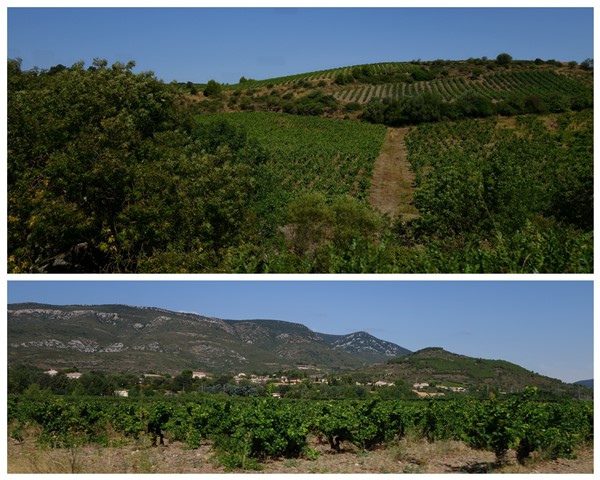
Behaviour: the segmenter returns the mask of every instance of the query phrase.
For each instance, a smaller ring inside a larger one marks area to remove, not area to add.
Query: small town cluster
[[[240,372],[232,376],[221,375],[219,380],[223,382],[226,378],[231,384],[244,385],[270,386],[269,394],[274,397],[279,398],[283,395],[276,387],[289,387],[306,383],[310,383],[314,385],[331,385],[348,384],[348,377],[337,377],[321,373],[317,374],[309,374],[301,372],[312,369],[307,366],[299,366],[297,371],[290,372],[286,374],[248,374]],[[462,386],[450,386],[438,384],[432,384],[424,382],[412,384],[411,392],[420,397],[429,397],[444,396],[446,392],[459,393],[464,393],[468,390]],[[171,377],[167,375],[153,373],[145,373],[139,376],[138,385],[151,385],[155,383],[160,383]],[[204,381],[209,382],[215,380],[214,375],[203,371],[186,370],[180,374],[193,381]],[[353,385],[360,387],[392,387],[396,386],[395,382],[382,380],[372,381],[352,381]],[[66,379],[77,380],[84,375],[80,372],[65,372]],[[128,397],[130,390],[125,388],[113,390],[115,396]],[[52,377],[56,376],[60,371],[53,369],[43,372]],[[174,395],[178,392],[167,388],[162,392],[167,396]]]

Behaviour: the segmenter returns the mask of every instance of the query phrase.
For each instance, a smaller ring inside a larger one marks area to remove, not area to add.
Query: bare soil
[[[403,221],[407,221],[418,217],[418,210],[411,204],[415,188],[415,177],[408,159],[408,155],[404,139],[410,128],[388,128],[382,149],[375,163],[369,196],[370,204],[382,212]]]
[[[586,473],[593,473],[593,449],[588,447],[578,450],[576,459],[545,460],[534,457],[524,466],[517,464],[513,451],[509,457],[508,464],[502,466],[496,465],[494,453],[471,449],[461,442],[447,441],[428,443],[423,440],[404,439],[398,443],[372,451],[363,452],[351,445],[342,445],[342,451],[338,453],[313,438],[310,445],[319,455],[313,460],[303,458],[267,460],[259,471],[235,471],[239,473],[263,473],[267,474],[316,473],[356,474],[361,473]],[[185,445],[177,442],[153,448],[147,441],[129,442],[113,447],[87,446],[70,449],[45,449],[36,445],[32,438],[19,443],[8,439],[8,473],[202,473],[215,474],[228,472],[217,461],[211,444],[207,443],[194,450],[186,449]]]

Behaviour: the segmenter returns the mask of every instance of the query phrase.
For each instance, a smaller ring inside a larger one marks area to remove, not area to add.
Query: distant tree
[[[213,97],[218,96],[221,94],[222,90],[222,85],[217,82],[214,80],[209,80],[203,92],[205,96],[209,97]]]
[[[507,53],[501,53],[496,57],[496,62],[498,65],[505,66],[509,65],[512,61],[512,56]]]
[[[335,83],[339,85],[345,85],[354,81],[354,76],[350,74],[345,74],[341,72],[336,75],[335,79]]]
[[[194,83],[190,81],[188,81],[186,85],[192,95],[194,95],[198,93],[198,90]]]
[[[35,383],[37,384],[41,383],[43,377],[47,375],[40,368],[24,365],[16,365],[8,369],[8,392],[17,394],[23,392],[31,385]]]
[[[494,114],[494,107],[490,100],[482,95],[472,91],[468,91],[456,100],[456,107],[461,114],[466,117],[486,117]]]
[[[593,60],[592,58],[588,58],[581,62],[580,67],[581,69],[586,70],[593,70],[594,64]]]
[[[99,69],[103,69],[107,67],[108,63],[108,62],[106,59],[94,58],[92,64],[93,67]]]
[[[53,75],[61,72],[67,69],[67,67],[61,64],[57,64],[59,65],[52,66],[48,71],[48,74]]]
[[[186,391],[190,391],[193,380],[193,374],[192,370],[188,369],[184,370],[178,375],[174,377],[173,382],[174,389],[179,391],[182,390]]]
[[[115,388],[115,386],[111,379],[107,377],[101,372],[89,372],[83,374],[78,380],[82,386],[86,395],[97,396],[108,396],[112,395]]]

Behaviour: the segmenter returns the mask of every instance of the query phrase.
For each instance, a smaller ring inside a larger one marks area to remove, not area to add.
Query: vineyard
[[[154,445],[182,441],[192,450],[210,441],[218,461],[230,469],[258,469],[265,460],[275,458],[314,458],[319,454],[308,444],[308,437],[320,438],[329,445],[332,453],[341,452],[350,445],[362,451],[393,445],[408,436],[422,438],[431,443],[444,440],[461,441],[473,448],[494,452],[499,463],[504,461],[509,449],[515,451],[517,460],[522,463],[535,451],[549,458],[572,457],[575,448],[593,442],[593,403],[573,400],[557,402],[539,401],[535,389],[503,399],[477,400],[470,397],[458,400],[402,401],[373,399],[365,401],[295,401],[271,398],[235,399],[208,397],[166,400],[160,399],[131,400],[127,399],[10,396],[8,402],[9,435],[16,441],[23,441],[23,431],[32,426],[39,432],[37,443],[55,448],[75,447],[91,443],[107,446],[117,436],[133,439],[147,438]]]
[[[207,114],[196,117],[200,126],[221,121],[240,127],[248,136],[266,150],[268,158],[265,167],[269,180],[269,188],[279,187],[279,195],[270,196],[271,206],[274,210],[280,210],[295,196],[303,192],[319,192],[331,197],[347,194],[360,199],[364,198],[369,188],[374,162],[380,151],[386,131],[385,126],[317,117],[280,114],[268,112],[244,112],[224,114]]]
[[[497,119],[426,124],[413,129],[405,140],[416,179],[415,204],[421,214],[421,232],[440,238],[467,238],[471,235],[490,239],[502,251],[512,240],[516,242],[508,249],[522,259],[511,267],[518,271],[543,271],[547,268],[557,271],[592,271],[593,179],[593,111],[562,114],[546,120],[532,116],[519,117],[509,124]],[[528,230],[540,232],[545,242],[565,247],[560,256],[529,250],[519,240],[529,235]]]
[[[593,63],[565,64],[554,61],[514,61],[507,65],[484,58],[461,61],[406,62],[359,65],[261,81],[245,80],[234,86],[213,83],[201,92],[193,85],[165,85],[148,74],[133,75],[130,64],[110,67],[99,61],[89,70],[78,64],[55,73],[22,71],[19,61],[9,61],[8,269],[11,273],[48,272],[440,273],[590,273],[593,268]],[[408,196],[418,211],[406,222],[396,214],[402,205],[389,205],[387,217],[367,203],[375,166],[389,128],[405,127],[408,133],[388,146],[407,168],[411,164],[416,180]]]
[[[584,93],[586,87],[577,81],[551,71],[517,71],[515,72],[501,72],[489,74],[478,79],[470,79],[463,77],[453,77],[408,83],[391,83],[379,85],[368,85],[354,86],[341,89],[334,95],[338,99],[345,102],[352,102],[365,103],[373,99],[388,99],[397,100],[402,97],[422,95],[427,93],[438,95],[446,101],[452,101],[464,95],[468,92],[473,92],[491,100],[501,100],[509,98],[515,95],[568,95]]]
[[[552,215],[581,229],[591,229],[593,220],[593,124],[592,111],[557,116],[548,129],[537,117],[518,117],[513,128],[503,127],[497,120],[481,121],[444,122],[420,126],[407,137],[406,142],[417,183],[416,204],[422,212],[432,212],[426,221],[437,222],[436,230],[442,228],[448,233],[474,229],[485,223],[487,228],[517,228],[522,225],[532,210],[547,216]],[[460,205],[450,199],[457,195],[461,198]]]

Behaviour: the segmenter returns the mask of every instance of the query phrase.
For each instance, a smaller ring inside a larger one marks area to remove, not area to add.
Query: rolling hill
[[[222,93],[227,101],[219,106],[215,102],[211,108],[225,111],[256,110],[281,111],[282,105],[277,99],[293,100],[318,92],[340,103],[337,109],[327,108],[318,115],[356,117],[371,100],[396,100],[428,94],[436,95],[445,102],[454,102],[466,95],[477,95],[495,103],[512,99],[538,96],[552,102],[560,97],[589,96],[593,89],[593,76],[590,69],[551,60],[514,60],[507,64],[500,64],[494,59],[468,59],[464,60],[446,60],[399,62],[386,62],[342,67],[275,78],[257,80],[242,78],[238,84],[222,86]],[[193,86],[193,94],[190,98],[194,103],[214,99],[213,95],[204,95],[205,85]]]
[[[575,385],[580,385],[584,386],[593,390],[594,386],[594,380],[592,379],[585,379],[587,380],[583,380],[575,382]]]
[[[537,387],[541,390],[554,393],[561,391],[574,391],[574,386],[564,383],[560,380],[544,376],[507,361],[476,358],[450,352],[440,347],[429,347],[401,357],[388,360],[385,365],[375,365],[362,370],[363,374],[373,377],[399,379],[411,385],[418,383],[427,383],[431,385],[462,386],[472,390],[494,388],[502,391],[519,390],[529,386]]]
[[[175,373],[187,368],[211,372],[262,371],[273,371],[307,365],[332,371],[353,369],[409,353],[407,349],[376,338],[365,332],[358,332],[347,335],[332,335],[317,333],[300,324],[273,320],[226,320],[189,313],[175,312],[154,308],[144,308],[119,305],[85,306],[57,306],[34,304],[14,304],[8,308],[8,364],[28,364],[46,368],[61,368],[76,367],[82,370],[125,371],[140,372],[155,371]]]
[[[9,111],[7,271],[11,273],[564,273],[591,273],[593,266],[593,62],[564,64],[553,60],[502,61],[484,58],[357,65],[285,78],[261,80],[241,79],[238,85],[207,84],[201,92],[196,84],[166,84],[152,75],[132,73],[133,64],[97,62],[87,71],[79,64],[42,71],[23,70],[19,59],[9,60],[7,94]],[[60,112],[60,123],[49,112]]]

